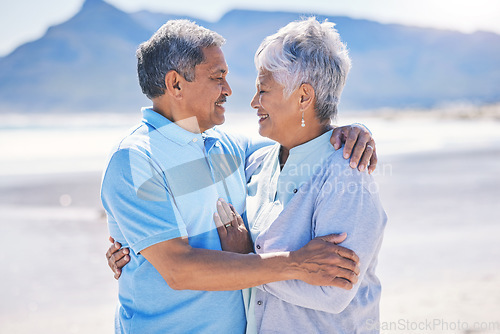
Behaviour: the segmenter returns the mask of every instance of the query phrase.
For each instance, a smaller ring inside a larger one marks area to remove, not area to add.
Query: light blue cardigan
[[[283,170],[279,168],[279,144],[259,150],[247,161],[248,192],[247,201],[247,215],[256,253],[297,250],[315,237],[335,233],[347,232],[347,238],[341,245],[354,251],[360,258],[361,273],[357,284],[350,291],[332,287],[313,286],[298,280],[274,282],[260,286],[253,290],[252,301],[255,312],[255,321],[257,333],[378,333],[380,284],[375,274],[377,258],[387,218],[378,198],[378,186],[369,174],[349,168],[349,161],[342,158],[342,149],[335,151],[329,142],[331,131],[311,141],[292,149]],[[252,315],[248,314],[250,324]]]

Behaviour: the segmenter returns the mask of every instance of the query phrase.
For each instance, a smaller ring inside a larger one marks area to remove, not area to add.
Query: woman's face
[[[285,98],[284,93],[284,87],[275,81],[271,73],[267,71],[260,71],[257,78],[256,83],[257,91],[251,102],[252,108],[257,109],[257,114],[259,118],[259,133],[263,136],[271,139],[283,144],[287,141],[287,138],[293,137],[294,131],[301,128],[301,119],[302,115],[299,110],[300,102],[300,98],[298,90],[294,91],[289,98]]]

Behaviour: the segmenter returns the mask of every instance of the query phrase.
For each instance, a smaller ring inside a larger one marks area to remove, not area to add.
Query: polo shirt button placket
[[[258,300],[260,301],[257,301],[257,305],[261,306],[262,305],[262,301]]]

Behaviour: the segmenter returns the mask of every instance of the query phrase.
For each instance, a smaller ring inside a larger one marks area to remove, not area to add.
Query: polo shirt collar
[[[205,148],[208,153],[213,146],[219,147],[220,145],[219,141],[221,140],[221,136],[219,132],[214,129],[216,128],[211,128],[202,133],[202,137],[205,143]]]
[[[202,135],[200,134],[190,132],[182,128],[173,122],[156,112],[150,107],[142,109],[142,114],[143,116],[142,121],[152,126],[157,131],[166,138],[178,144],[179,145],[184,146],[192,142],[202,142]]]

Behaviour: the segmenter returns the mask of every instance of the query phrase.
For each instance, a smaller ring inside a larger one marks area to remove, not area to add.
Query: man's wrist
[[[260,258],[264,260],[266,264],[267,270],[271,269],[271,272],[273,272],[276,278],[272,281],[299,279],[301,279],[302,270],[299,263],[293,253],[295,252],[280,252],[278,253],[259,254]]]
[[[287,277],[287,279],[296,279],[301,280],[303,277],[304,271],[301,265],[301,261],[299,260],[297,255],[298,255],[296,251],[291,251],[287,253],[286,262],[286,267],[284,271],[284,272]]]

